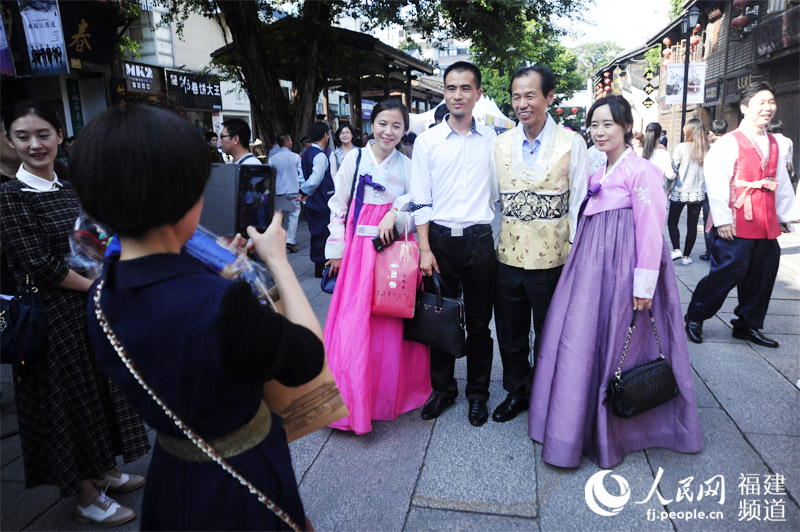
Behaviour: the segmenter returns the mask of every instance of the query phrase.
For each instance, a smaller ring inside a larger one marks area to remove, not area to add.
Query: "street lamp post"
[[[694,5],[684,16],[681,24],[681,28],[685,38],[685,56],[682,101],[681,126],[681,133],[680,138],[682,143],[684,140],[684,127],[686,120],[686,111],[688,91],[688,85],[689,81],[688,77],[690,57],[690,44],[691,32],[697,23],[701,11]]]

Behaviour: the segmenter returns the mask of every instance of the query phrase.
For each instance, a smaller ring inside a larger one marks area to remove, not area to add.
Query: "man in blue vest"
[[[328,226],[330,222],[330,210],[327,204],[334,192],[334,186],[330,171],[328,157],[324,151],[329,139],[330,131],[327,123],[317,122],[309,128],[308,136],[311,141],[311,146],[302,154],[301,165],[304,181],[300,188],[301,195],[300,199],[306,203],[306,221],[311,234],[310,249],[310,258],[315,264],[315,276],[321,279],[326,260],[324,250],[329,233]]]

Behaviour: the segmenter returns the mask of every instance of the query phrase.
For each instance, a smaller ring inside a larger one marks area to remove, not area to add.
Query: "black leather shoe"
[[[709,252],[705,252],[699,256],[700,259],[704,261],[708,261],[710,260],[710,256]]]
[[[529,402],[525,400],[513,397],[509,395],[494,411],[492,417],[493,421],[498,422],[506,422],[512,420],[521,412],[528,409],[529,405]]]
[[[745,327],[740,327],[734,326],[732,336],[735,338],[746,340],[766,347],[775,348],[779,347],[779,342],[765,336],[757,329]]]
[[[703,323],[702,321],[697,321],[689,319],[687,314],[685,317],[686,326],[685,327],[688,339],[694,343],[701,344],[703,341],[703,333],[702,329]]]
[[[469,422],[474,426],[482,426],[488,419],[488,411],[486,401],[478,399],[469,400],[469,416],[468,414]]]
[[[422,419],[428,420],[437,418],[441,414],[454,403],[455,398],[442,394],[434,394],[423,407],[421,414]]]

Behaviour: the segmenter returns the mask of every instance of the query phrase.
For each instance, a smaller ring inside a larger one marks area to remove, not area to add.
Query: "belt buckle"
[[[463,235],[463,228],[459,227],[457,228],[451,228],[451,236],[454,237],[462,237]]]

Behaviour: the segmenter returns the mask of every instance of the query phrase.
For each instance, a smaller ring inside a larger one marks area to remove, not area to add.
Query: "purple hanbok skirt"
[[[675,399],[631,419],[617,418],[605,402],[607,385],[619,365],[633,310],[633,278],[636,259],[635,235],[632,210],[628,208],[607,211],[581,217],[576,238],[548,311],[532,388],[529,421],[530,437],[543,444],[542,460],[558,467],[577,467],[583,453],[601,468],[612,468],[631,452],[656,447],[691,453],[701,451],[702,443],[677,283],[668,247],[664,242],[659,274],[652,307],[664,354],[672,367],[680,392]],[[656,359],[658,354],[657,344],[646,312],[639,312],[623,371]]]

